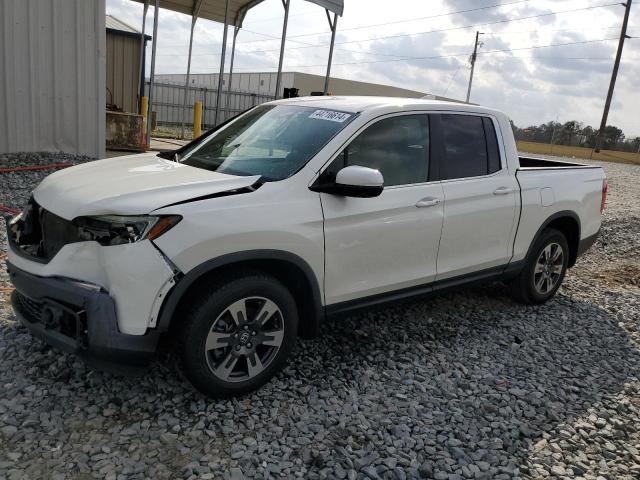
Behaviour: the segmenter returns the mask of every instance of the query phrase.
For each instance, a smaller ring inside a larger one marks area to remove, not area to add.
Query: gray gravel
[[[610,199],[604,225],[605,235],[571,272],[557,298],[542,307],[524,307],[511,301],[499,283],[332,322],[324,327],[322,339],[300,342],[287,369],[260,391],[240,399],[213,402],[196,393],[176,375],[169,358],[158,359],[145,377],[123,378],[91,370],[75,358],[49,348],[16,324],[4,293],[0,296],[0,479],[50,479],[275,478],[403,479],[408,478],[460,479],[563,478],[609,480],[640,478],[640,225],[640,166],[603,164],[610,180]],[[0,204],[20,205],[43,173],[0,178]],[[0,285],[8,286],[5,272],[1,272]]]

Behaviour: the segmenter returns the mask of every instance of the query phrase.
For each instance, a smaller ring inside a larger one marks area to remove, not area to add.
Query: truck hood
[[[185,165],[157,157],[155,153],[149,153],[115,158],[91,162],[61,170],[45,178],[33,193],[36,202],[44,208],[63,218],[71,220],[79,216],[112,214],[127,215],[147,214],[161,207],[202,197],[251,186],[259,180],[259,176],[237,176],[213,172]]]

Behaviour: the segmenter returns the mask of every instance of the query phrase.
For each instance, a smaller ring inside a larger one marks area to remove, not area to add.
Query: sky
[[[520,127],[555,121],[576,120],[599,128],[625,10],[621,4],[612,0],[430,0],[345,0],[344,16],[339,18],[331,76],[336,77],[385,84],[458,99],[465,99],[470,72],[469,57],[473,49],[476,30],[483,32],[476,64],[470,101],[502,110]],[[326,67],[330,30],[325,13],[321,7],[304,0],[291,0],[283,71],[297,71],[324,75]],[[276,71],[284,11],[281,0],[266,0],[249,11],[237,39],[234,71]],[[608,123],[622,128],[628,138],[640,136],[640,39],[626,39]],[[160,9],[156,73],[185,73],[191,20],[188,16]],[[192,66],[192,73],[218,72],[223,31],[222,24],[200,19],[196,24]],[[138,29],[142,26],[142,5],[128,0],[106,0],[106,12]],[[640,1],[632,4],[627,35],[640,37]],[[153,21],[153,7],[149,7],[147,21],[149,34]]]

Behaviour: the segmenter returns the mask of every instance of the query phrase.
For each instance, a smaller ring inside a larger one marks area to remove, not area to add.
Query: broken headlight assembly
[[[158,237],[176,225],[183,217],[175,215],[163,216],[127,216],[106,215],[102,216],[80,217],[73,220],[73,224],[78,228],[79,241],[95,241],[104,246],[119,245],[136,242],[147,239],[152,240]]]

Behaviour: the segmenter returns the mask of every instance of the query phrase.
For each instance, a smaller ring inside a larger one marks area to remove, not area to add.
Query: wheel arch
[[[318,335],[320,325],[324,318],[324,308],[322,304],[320,289],[317,278],[313,270],[305,260],[298,256],[289,252],[277,250],[252,250],[228,254],[207,261],[192,269],[179,279],[164,301],[159,314],[158,326],[159,332],[167,332],[171,326],[176,324],[174,316],[179,313],[192,296],[196,294],[206,280],[212,276],[223,275],[232,268],[246,268],[260,270],[275,277],[291,290],[297,305],[299,317],[299,335],[305,338],[309,338]]]
[[[566,210],[557,212],[547,218],[538,229],[531,242],[525,258],[529,258],[532,249],[544,231],[549,228],[553,228],[563,233],[567,241],[569,248],[568,268],[572,267],[575,263],[577,259],[581,233],[581,226],[579,216],[573,211]]]

